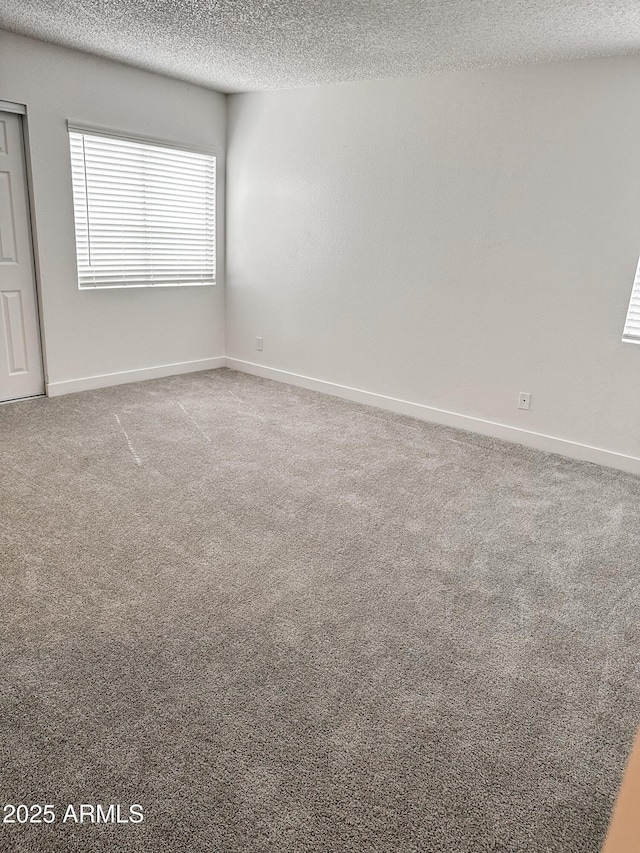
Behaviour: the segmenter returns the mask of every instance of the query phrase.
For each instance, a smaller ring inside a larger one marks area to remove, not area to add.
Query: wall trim
[[[47,396],[52,397],[89,390],[164,377],[192,372],[221,368],[225,366],[225,358],[221,356],[206,359],[170,364],[75,379],[47,383],[46,388]]]
[[[26,115],[26,106],[23,104],[16,103],[3,100],[0,100],[0,111],[18,114],[21,115]]]
[[[422,420],[469,431],[523,445],[532,448],[562,455],[574,459],[593,463],[640,475],[640,458],[508,425],[358,389],[237,359],[225,357],[225,366],[231,369],[284,383],[317,391],[352,401],[369,405]]]

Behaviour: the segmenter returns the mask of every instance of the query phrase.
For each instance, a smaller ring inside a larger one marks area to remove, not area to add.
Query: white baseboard
[[[206,359],[157,366],[133,370],[47,383],[46,390],[47,396],[53,397],[71,393],[135,382],[198,371],[221,368],[225,366],[225,357],[215,357]]]
[[[640,474],[640,458],[635,457],[553,436],[539,433],[504,424],[394,398],[236,359],[227,357],[224,361],[226,366],[231,369],[340,397],[352,401],[369,405],[422,420],[462,429],[575,459],[618,469],[629,473]]]

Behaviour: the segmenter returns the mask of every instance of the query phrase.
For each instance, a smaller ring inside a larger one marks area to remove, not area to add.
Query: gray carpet
[[[640,478],[223,370],[0,407],[1,598],[0,603],[0,803],[54,804],[55,824],[0,824],[0,851],[212,852],[315,851],[597,853],[640,714],[639,637]],[[68,804],[143,805],[143,824],[61,822]]]

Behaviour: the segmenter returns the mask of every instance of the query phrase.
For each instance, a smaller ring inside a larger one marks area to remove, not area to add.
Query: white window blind
[[[628,311],[624,328],[622,340],[640,343],[640,261],[639,261],[632,290]]]
[[[70,141],[79,288],[215,284],[215,159],[212,155],[69,128]]]

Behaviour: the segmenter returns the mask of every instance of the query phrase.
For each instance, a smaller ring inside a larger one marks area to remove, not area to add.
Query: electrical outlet
[[[263,338],[261,337],[257,337],[256,340],[256,347],[257,351],[263,351]]]
[[[530,410],[531,394],[527,392],[520,392],[519,396],[518,405],[518,409]]]

